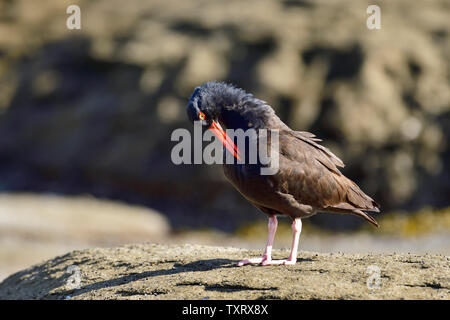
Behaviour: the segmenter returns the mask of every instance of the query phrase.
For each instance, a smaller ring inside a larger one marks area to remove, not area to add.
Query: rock
[[[0,299],[446,299],[450,298],[450,257],[441,255],[385,254],[329,254],[300,251],[297,264],[293,266],[254,266],[236,267],[237,260],[251,256],[259,256],[261,252],[228,247],[215,247],[196,245],[168,245],[145,243],[112,248],[79,250],[60,256],[11,275],[0,284]],[[274,250],[274,258],[286,258],[288,250]]]
[[[167,220],[162,214],[145,207],[120,203],[108,200],[96,199],[88,196],[66,197],[54,195],[12,194],[0,194],[0,281],[8,275],[30,265],[37,263],[63,253],[77,249],[104,246],[115,246],[131,242],[154,241],[160,241],[169,234],[170,226]]]
[[[168,234],[170,229],[167,219],[159,213],[146,207],[129,205],[107,200],[97,199],[85,196],[71,197],[63,197],[55,195],[8,194],[0,194],[0,229],[2,234],[9,233],[26,234],[31,237],[35,238],[39,237],[54,240],[60,238],[99,243],[109,244],[120,239],[131,242],[144,237],[158,239]]]

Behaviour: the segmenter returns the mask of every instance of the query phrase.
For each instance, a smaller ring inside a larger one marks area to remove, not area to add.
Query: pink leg
[[[265,265],[292,265],[296,263],[297,258],[298,244],[301,231],[302,227],[302,223],[300,218],[296,218],[292,223],[293,235],[292,247],[290,255],[288,259],[286,260],[273,260],[265,262],[264,261],[260,264]]]
[[[287,260],[272,260],[271,255],[274,238],[277,227],[277,221],[276,216],[269,217],[269,232],[268,239],[266,247],[264,254],[262,258],[254,258],[243,260],[238,263],[238,266],[242,266],[248,264],[274,265],[292,265],[296,263],[297,258],[298,246],[299,238],[301,233],[302,227],[302,223],[300,218],[296,218],[292,223],[293,235],[292,247],[290,255]]]
[[[262,258],[255,258],[247,259],[243,260],[238,263],[238,266],[242,266],[248,264],[264,264],[262,265],[270,264],[272,260],[271,257],[272,249],[274,238],[277,228],[278,223],[277,219],[275,215],[269,217],[268,228],[268,238],[264,254]]]
[[[286,264],[295,264],[297,259],[297,255],[299,239],[301,233],[302,227],[302,223],[300,218],[296,218],[293,222],[292,224],[293,234],[293,239],[291,252],[289,258],[283,263]]]
[[[297,258],[298,246],[299,238],[301,233],[302,227],[302,223],[300,218],[296,218],[292,223],[293,235],[292,247],[290,255],[287,260],[272,260],[271,255],[274,237],[277,227],[277,220],[275,216],[269,218],[269,234],[265,252],[262,258],[254,258],[243,260],[238,263],[238,266],[242,266],[248,264],[274,265],[282,265],[280,264],[288,265],[292,265],[296,263]]]

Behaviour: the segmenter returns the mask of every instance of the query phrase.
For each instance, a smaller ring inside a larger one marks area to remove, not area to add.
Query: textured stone
[[[228,247],[215,247],[192,245],[139,244],[113,248],[81,250],[57,257],[12,275],[0,283],[0,299],[236,299],[427,299],[449,300],[450,296],[450,278],[449,257],[440,255],[390,254],[328,254],[309,252],[300,252],[296,266],[254,266],[236,267],[238,259],[250,256],[258,256],[260,252]],[[274,250],[274,258],[284,258],[289,254],[287,250]],[[379,276],[379,282],[373,280]]]

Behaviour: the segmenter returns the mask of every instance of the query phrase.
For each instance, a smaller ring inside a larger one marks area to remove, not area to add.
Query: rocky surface
[[[218,168],[213,166],[173,165],[170,159],[170,134],[175,127],[191,128],[184,111],[186,102],[194,87],[207,80],[226,80],[252,92],[272,105],[283,120],[295,129],[312,131],[347,164],[344,173],[356,181],[387,210],[394,208],[419,208],[424,205],[447,206],[450,189],[450,155],[448,146],[450,122],[450,6],[447,0],[429,1],[422,3],[407,1],[380,1],[382,29],[373,31],[366,28],[367,6],[374,1],[252,0],[243,5],[242,1],[106,0],[87,1],[79,0],[43,1],[16,0],[0,2],[0,190],[54,191],[71,194],[86,193],[149,205],[168,216],[173,226],[210,226],[229,231],[257,216],[254,209],[242,199],[223,178]],[[72,3],[81,7],[82,30],[68,30],[66,9]],[[350,228],[359,225],[360,220],[342,217],[338,222],[319,215],[314,221],[337,228]]]
[[[236,267],[238,259],[258,255],[262,252],[233,248],[188,245],[136,244],[106,249],[91,249],[75,251],[34,266],[10,276],[0,284],[0,299],[446,299],[450,299],[450,257],[442,255],[384,254],[327,254],[301,251],[297,264],[292,266],[254,266]],[[274,250],[274,258],[287,258],[288,250]]]

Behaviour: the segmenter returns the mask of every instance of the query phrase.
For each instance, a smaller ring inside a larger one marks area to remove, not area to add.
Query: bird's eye
[[[200,120],[205,120],[206,117],[204,113],[202,112],[200,112],[198,116]]]

